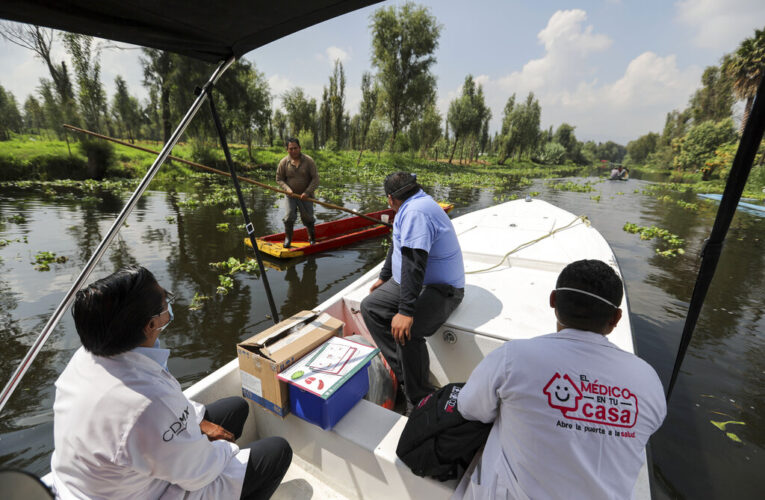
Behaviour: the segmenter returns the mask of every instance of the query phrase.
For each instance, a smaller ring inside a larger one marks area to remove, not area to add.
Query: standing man
[[[644,449],[649,437],[659,428],[666,414],[666,404],[662,385],[653,367],[633,354],[622,350],[606,339],[622,317],[623,282],[612,268],[599,260],[581,260],[565,266],[548,300],[557,317],[557,333],[532,338],[509,341],[488,355],[476,368],[459,394],[457,408],[464,418],[494,424],[479,463],[472,474],[466,474],[453,497],[465,499],[522,498],[626,499],[631,497],[640,470],[645,458]]]
[[[387,176],[383,184],[389,205],[396,213],[392,234],[392,243],[379,278],[370,289],[370,294],[361,302],[361,312],[366,325],[403,388],[409,408],[433,390],[428,382],[429,360],[425,338],[436,332],[462,300],[464,293],[464,269],[461,249],[452,222],[441,207],[417,185],[415,174],[399,172]]]
[[[279,162],[276,175],[276,180],[280,187],[289,193],[300,195],[300,199],[288,196],[285,200],[285,215],[283,219],[285,230],[285,238],[283,246],[287,249],[291,247],[294,224],[297,217],[296,209],[299,209],[302,222],[307,230],[310,244],[314,245],[315,239],[313,203],[306,199],[314,196],[314,192],[319,183],[319,178],[314,160],[301,152],[300,144],[298,138],[289,138],[287,144],[288,155]]]

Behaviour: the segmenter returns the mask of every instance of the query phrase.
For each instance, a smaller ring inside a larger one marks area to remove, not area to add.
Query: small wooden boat
[[[306,229],[302,228],[294,230],[292,246],[288,249],[283,246],[285,232],[278,233],[262,237],[256,239],[259,250],[264,253],[282,259],[293,258],[316,253],[340,247],[362,240],[387,235],[391,228],[381,223],[377,224],[363,217],[355,216],[318,224],[315,226],[316,236],[316,243],[310,246]],[[395,213],[391,208],[366,214],[369,217],[382,221],[393,222]],[[438,203],[448,214],[454,205],[443,202]],[[252,247],[248,237],[243,240],[247,246]]]

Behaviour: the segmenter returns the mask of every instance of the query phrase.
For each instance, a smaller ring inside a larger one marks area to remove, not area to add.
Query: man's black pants
[[[281,482],[292,460],[292,451],[287,441],[280,437],[270,437],[250,443],[246,448],[251,449],[240,500],[266,500],[271,497]],[[224,428],[233,434],[237,439],[241,436],[244,424],[249,412],[249,407],[246,401],[240,397],[229,397],[214,402],[206,407],[204,418]]]
[[[361,313],[367,327],[386,360],[393,370],[399,382],[404,384],[404,391],[410,404],[416,405],[420,399],[430,393],[432,389],[428,383],[429,367],[429,358],[425,338],[433,335],[462,301],[465,291],[448,285],[426,285],[416,300],[410,339],[405,341],[405,346],[397,344],[391,333],[391,320],[398,312],[400,293],[400,285],[390,278],[361,302]]]

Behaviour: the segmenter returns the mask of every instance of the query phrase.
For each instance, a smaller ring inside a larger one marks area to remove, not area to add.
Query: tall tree
[[[516,144],[517,138],[512,134],[513,122],[513,114],[515,106],[516,95],[512,94],[508,99],[504,107],[502,123],[500,134],[498,138],[499,146],[499,156],[498,163],[503,164],[514,152],[517,146]]]
[[[44,112],[40,103],[34,96],[30,95],[26,100],[23,107],[24,111],[23,118],[24,128],[30,132],[37,133],[45,126],[45,121]]]
[[[170,103],[172,88],[171,78],[177,56],[170,53],[156,49],[143,48],[143,55],[140,59],[144,71],[143,85],[147,87],[150,92],[154,92],[155,96],[158,100],[163,142],[167,142],[172,132],[171,107]]]
[[[232,125],[238,133],[244,139],[248,149],[248,156],[252,161],[252,144],[255,131],[262,136],[269,125],[271,113],[271,98],[269,86],[264,74],[258,71],[253,64],[245,60],[240,60],[232,67],[234,78],[233,87],[227,97],[229,113],[232,118]]]
[[[141,114],[140,105],[137,99],[129,94],[125,80],[119,74],[115,79],[115,92],[112,102],[112,115],[115,123],[119,131],[127,136],[131,143],[133,143],[139,131],[141,123]]]
[[[273,114],[272,122],[281,143],[286,145],[285,142],[287,138],[287,120],[284,114],[278,109],[276,109]]]
[[[452,163],[455,150],[458,142],[469,137],[477,138],[480,133],[481,127],[488,113],[490,117],[490,112],[485,104],[482,89],[480,85],[476,87],[472,75],[467,75],[462,87],[461,95],[450,103],[447,118],[454,136],[454,142],[450,156],[449,163]]]
[[[335,61],[333,73],[330,78],[329,93],[329,98],[331,121],[331,132],[330,137],[334,139],[340,147],[343,143],[344,139],[344,118],[345,112],[344,108],[345,102],[345,75],[342,64],[339,59]]]
[[[364,148],[366,147],[367,137],[371,124],[376,112],[378,104],[378,87],[372,83],[372,77],[369,72],[364,72],[362,76],[361,90],[362,92],[362,100],[360,104],[359,117],[359,156],[357,160],[357,167],[361,159]]]
[[[533,92],[529,92],[525,103],[515,108],[513,121],[514,131],[519,137],[518,144],[518,158],[520,159],[524,152],[532,153],[536,148],[538,144],[540,136],[541,107]]]
[[[695,92],[690,101],[690,109],[694,123],[700,123],[707,120],[719,121],[731,116],[731,110],[734,100],[732,89],[731,80],[718,66],[710,66],[705,69],[701,79],[702,87]]]
[[[0,35],[8,41],[31,51],[46,64],[56,92],[61,101],[74,99],[74,90],[65,61],[57,63],[52,58],[53,41],[55,37],[54,30],[32,25],[8,22],[2,22],[0,26]]]
[[[22,119],[15,97],[10,91],[7,91],[0,85],[0,140],[8,140],[11,132],[21,133],[22,123]]]
[[[381,88],[382,111],[391,125],[391,143],[395,142],[398,133],[419,116],[426,105],[435,99],[435,78],[429,69],[437,61],[434,55],[441,29],[427,8],[408,2],[397,9],[391,6],[378,9],[371,17],[372,43],[372,63],[378,71],[376,76]]]
[[[657,133],[650,132],[628,143],[626,147],[630,161],[636,164],[641,164],[645,162],[649,156],[651,154],[656,151],[660,137]]]
[[[282,102],[286,112],[290,130],[290,135],[297,136],[304,131],[314,133],[315,138],[316,118],[316,101],[312,98],[308,100],[302,88],[296,87],[285,92],[282,96]]]
[[[556,130],[554,136],[554,141],[562,145],[566,150],[566,155],[567,159],[574,161],[581,147],[579,141],[577,140],[574,132],[576,127],[566,123],[562,123]],[[595,153],[597,156],[597,147]]]
[[[100,79],[100,64],[99,60],[100,54],[98,48],[94,46],[93,37],[72,33],[65,33],[63,37],[67,50],[72,57],[78,89],[78,100],[82,117],[87,128],[96,131],[102,131],[105,125],[107,103],[106,94]]]
[[[765,74],[765,30],[755,30],[755,36],[744,40],[735,53],[723,63],[723,72],[732,80],[733,90],[737,98],[745,101],[745,108],[740,130],[743,131],[750,114],[754,98],[761,80]]]

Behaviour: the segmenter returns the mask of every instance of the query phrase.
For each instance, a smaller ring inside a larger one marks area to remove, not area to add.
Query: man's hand
[[[401,345],[405,345],[406,340],[411,339],[411,327],[413,323],[413,318],[399,313],[398,313],[392,318],[391,329],[392,335],[395,341]]]
[[[302,193],[301,195],[300,193],[300,199],[303,200],[309,197],[308,196],[306,193]]]
[[[385,281],[381,279],[378,279],[371,287],[369,291],[371,293],[380,286],[385,283]]]
[[[210,441],[220,440],[224,440],[234,442],[235,438],[233,434],[222,427],[207,420],[203,420],[200,424],[200,428],[201,432],[207,436]]]

